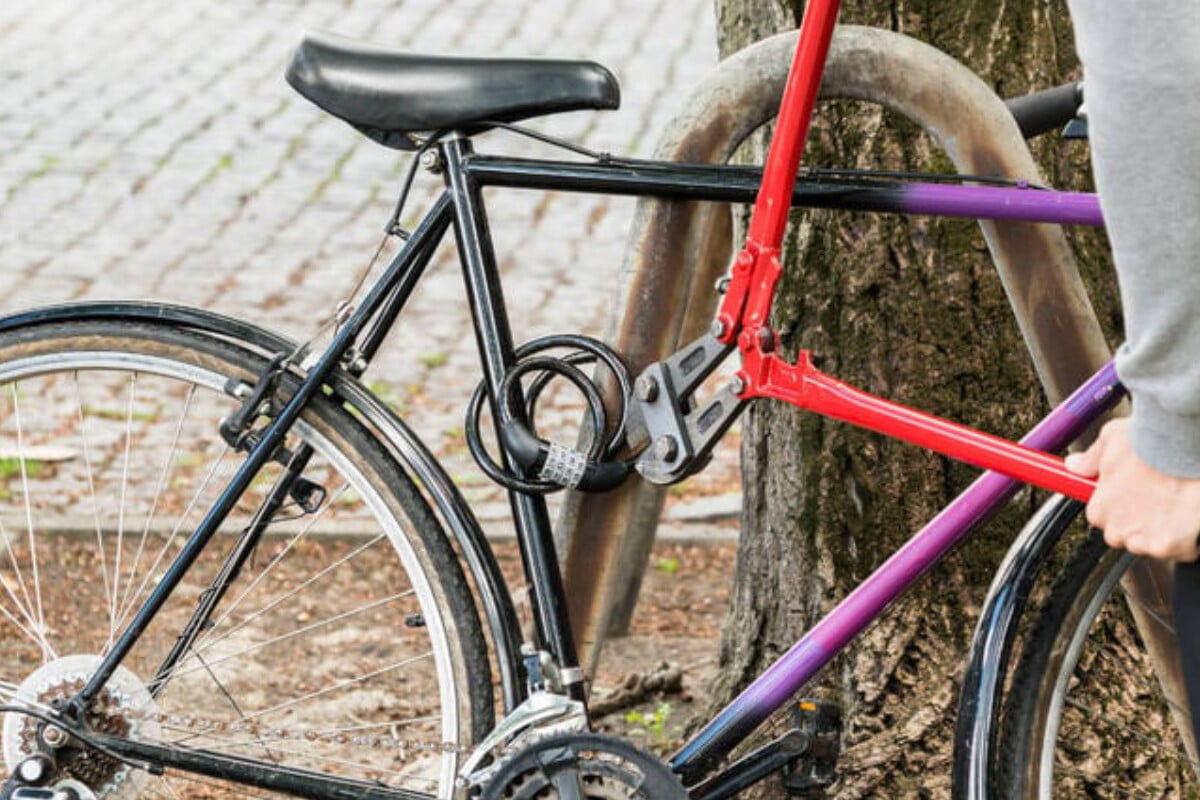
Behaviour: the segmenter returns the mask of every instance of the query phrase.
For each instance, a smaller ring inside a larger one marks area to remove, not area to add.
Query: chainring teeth
[[[576,772],[587,800],[686,800],[687,794],[678,776],[660,759],[622,740],[598,734],[582,733],[555,735],[539,739],[515,751],[482,788],[479,800],[551,800],[560,796],[552,780],[561,773]]]

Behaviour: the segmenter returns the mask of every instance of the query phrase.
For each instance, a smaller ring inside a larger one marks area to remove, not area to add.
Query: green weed
[[[22,475],[22,459],[17,457],[5,457],[0,459],[0,480],[6,481]],[[33,459],[24,459],[24,470],[26,475],[31,478],[37,477],[44,466],[43,462]]]
[[[655,570],[669,577],[674,576],[679,570],[681,563],[679,559],[671,557],[657,558],[653,565]]]
[[[636,710],[627,712],[624,717],[626,723],[637,726],[629,732],[633,735],[644,737],[648,746],[662,749],[667,747],[670,743],[666,728],[672,709],[671,703],[661,703],[652,713],[648,714]]]

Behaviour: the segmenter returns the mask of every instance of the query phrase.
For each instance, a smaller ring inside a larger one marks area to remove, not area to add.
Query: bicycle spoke
[[[421,782],[433,787],[437,782],[431,779],[413,775],[402,770],[384,768],[367,763],[279,745],[278,743],[293,740],[282,737],[275,737],[267,740],[271,751],[282,756],[292,756],[291,763],[321,764],[327,766],[342,766],[358,772],[371,774],[377,780],[384,775],[410,783]],[[261,747],[265,750],[268,745],[262,738],[243,738],[223,737],[206,732],[195,734],[187,739],[176,740],[171,743],[177,745],[185,741],[199,740],[196,747],[208,747],[218,743],[221,747],[221,753],[245,755]],[[165,729],[172,732],[188,731],[187,729],[169,727]],[[404,741],[397,741],[395,745],[403,745]]]
[[[17,437],[17,446],[23,497],[24,497],[33,586],[37,615],[38,631],[46,630],[38,557],[38,550],[35,537],[35,529],[32,512],[32,501],[30,493],[28,466],[25,449],[24,434],[18,399],[14,389],[13,403]]]
[[[24,513],[28,538],[36,602],[30,596],[25,578],[12,547],[11,538],[6,531],[1,531],[18,587],[24,600],[24,606],[19,602],[6,579],[4,587],[35,633],[33,640],[41,646],[44,660],[52,659],[53,653],[45,636],[44,616],[41,612],[40,588],[37,573],[36,547],[33,534],[32,509],[30,503],[26,473],[27,467],[24,460],[23,445],[24,434],[16,385],[11,385],[10,392],[16,430],[17,456],[24,484]]]
[[[211,666],[216,666],[229,661],[286,641],[309,634],[315,631],[346,620],[358,615],[387,605],[397,600],[413,596],[413,592],[410,590],[393,595],[302,627],[276,637],[259,642],[251,646],[235,652],[226,654],[207,662],[204,666],[199,666],[176,670],[171,678],[181,678]],[[205,651],[196,651],[198,656]],[[205,650],[212,648],[210,644]]]
[[[175,541],[181,536],[185,523],[197,506],[203,494],[224,463],[231,450],[223,441],[213,446],[221,450],[220,454],[211,459],[212,463],[199,486],[192,495],[187,506],[167,537],[154,560],[146,572],[128,604],[120,612],[118,628],[123,627],[127,620],[137,608],[153,577],[159,569]]]
[[[224,623],[241,604],[294,549],[299,542],[306,536],[344,494],[350,488],[347,482],[332,493],[322,508],[317,511],[285,545],[277,555],[269,561],[259,573],[232,603],[227,604],[226,608],[212,624],[210,631],[219,630]],[[239,628],[278,605],[289,596],[286,596],[272,603],[240,624]],[[201,637],[195,647],[204,647],[211,638],[211,632]],[[379,541],[380,536],[363,547],[368,547]],[[302,590],[300,586],[292,595]],[[222,638],[228,635],[231,631],[223,634]]]
[[[258,760],[264,768],[407,786],[432,797],[448,795],[461,747],[485,727],[474,715],[488,676],[479,624],[465,616],[474,608],[460,576],[440,574],[455,558],[423,498],[342,402],[318,395],[295,423],[281,446],[312,453],[303,477],[321,493],[321,503],[309,514],[291,497],[268,519],[261,517],[278,466],[255,479],[207,548],[201,550],[85,713],[92,729],[162,747],[202,744],[204,753]],[[193,351],[189,331],[159,331],[168,325],[90,322],[39,327],[49,340],[0,341],[0,416],[9,445],[0,493],[0,634],[0,703],[15,709],[4,717],[4,747],[9,765],[36,740],[37,717],[78,693],[178,557],[182,545],[244,457],[219,435],[220,423],[238,407],[226,388],[231,377],[262,374],[262,357],[216,337]],[[166,775],[150,776],[99,754],[63,770],[106,798],[279,798],[280,793],[168,768]],[[239,537],[258,524],[264,535],[241,560],[221,602],[165,681],[154,680],[228,560]]]
[[[284,594],[272,599],[257,611],[215,637],[206,637],[197,642],[193,649],[204,651],[235,634],[261,617],[271,612],[286,602],[302,593],[342,566],[349,563],[372,548],[386,536],[380,534],[300,583],[296,587]],[[253,587],[252,586],[242,595],[211,628],[216,631]]]
[[[12,549],[9,534],[0,525],[0,534],[17,578],[16,587],[8,576],[0,573],[0,583],[16,610],[16,616],[4,609],[4,616],[14,622],[20,630],[26,634],[30,640],[38,645],[43,653],[43,660],[53,656],[49,643],[34,617],[29,604],[29,600],[19,568],[16,563],[16,556]],[[25,620],[25,626],[16,620],[17,615]],[[24,603],[17,595],[19,591],[25,598]]]
[[[119,607],[123,610],[128,608],[131,601],[130,594],[153,523],[154,518],[167,485],[172,465],[177,454],[181,436],[196,390],[196,386],[189,386],[180,415],[173,434],[160,474],[133,561],[129,571],[130,579],[126,584],[126,588]]]
[[[364,674],[356,678],[348,679],[277,705],[263,710],[246,718],[250,720],[271,716],[306,701],[344,690],[379,676],[421,661],[433,659],[433,652],[429,651]]]
[[[159,782],[165,790],[157,793],[172,800],[182,800],[182,799],[171,784],[169,778],[165,775],[159,777]]]
[[[198,653],[194,656],[200,661],[204,668],[210,679],[218,689],[223,698],[228,702],[236,714],[239,720],[246,721],[246,716],[240,705],[233,696],[224,683],[220,681],[211,667]],[[277,758],[273,755],[267,747],[261,736],[255,736],[269,759],[276,763],[279,763]]]
[[[49,649],[49,645],[44,636],[41,636],[35,629],[24,624],[2,604],[0,604],[0,614],[21,633],[25,635],[29,640],[40,644],[44,653]],[[7,579],[0,574],[0,584],[3,584],[6,592],[12,597],[12,590]],[[32,624],[37,625],[31,620],[26,620]]]
[[[44,713],[54,713],[55,709],[50,706],[37,702],[36,700],[24,699],[18,697],[20,686],[7,681],[0,681],[0,697],[7,703],[18,702],[23,706],[32,710],[40,711]]]
[[[399,737],[396,732],[401,729],[436,722],[440,718],[436,715],[426,715],[415,717],[409,717],[403,720],[386,720],[380,722],[331,727],[311,728],[266,736],[267,741],[283,741],[316,738],[326,739],[355,733],[360,734],[370,731],[386,731],[389,735],[372,737],[377,740],[386,739],[383,745],[392,747],[405,745],[408,741]],[[241,740],[231,737],[222,737],[209,730],[194,730],[182,726],[165,724],[164,729],[188,734],[172,741],[176,745],[183,745],[198,739],[210,739],[224,741],[234,744],[247,743],[251,740]],[[244,719],[239,722],[245,726],[249,721]]]
[[[30,640],[38,645],[43,652],[43,658],[54,657],[53,649],[45,635],[44,629],[39,626],[37,620],[33,618],[32,611],[19,599],[10,579],[6,575],[0,574],[0,584],[16,609],[18,615],[24,619],[26,624],[22,624],[14,614],[7,609],[3,609],[4,616],[12,621]],[[17,588],[22,588],[19,584]]]
[[[404,741],[394,734],[395,730],[437,720],[437,716],[425,716],[423,717],[410,717],[403,720],[391,720],[375,723],[368,723],[324,729],[322,734],[339,734],[360,733],[366,731],[385,729],[392,733],[391,740],[401,745]]]
[[[124,533],[132,442],[132,428],[135,390],[137,373],[132,371],[127,378],[127,391],[124,447],[122,461],[118,505],[116,539],[114,559],[114,580],[112,602],[111,608],[118,608],[118,591],[121,573],[121,564],[123,551]],[[105,647],[106,652],[112,645],[114,640],[111,636]]]
[[[162,786],[162,790],[159,790],[155,793],[173,800],[182,800],[176,790],[171,786],[170,779],[165,775],[161,775],[158,782]]]
[[[1151,608],[1145,603],[1139,600],[1135,600],[1131,594],[1127,593],[1125,595],[1126,601],[1135,604],[1140,611],[1165,630],[1170,632],[1171,636],[1175,637],[1175,628],[1172,620],[1164,617]]]
[[[80,438],[83,447],[85,474],[92,507],[97,543],[97,551],[100,562],[105,597],[110,594],[110,578],[100,516],[100,506],[96,491],[89,440],[82,391],[79,385],[79,371],[72,371],[72,376]],[[110,642],[115,635],[117,621],[115,607],[108,606],[109,626],[108,638]]]
[[[203,791],[223,796],[232,793],[238,796],[258,800],[264,800],[272,795],[254,791],[248,787],[230,782],[207,778],[203,776],[173,770],[169,773],[159,777],[159,781],[167,786],[166,792],[158,792],[162,796],[171,800],[181,800],[180,795],[169,783],[171,779],[201,787]]]

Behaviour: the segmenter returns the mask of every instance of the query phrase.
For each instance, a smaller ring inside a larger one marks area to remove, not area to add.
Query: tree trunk
[[[1046,410],[1039,386],[977,226],[973,222],[812,211],[796,217],[787,240],[785,273],[773,314],[787,353],[810,348],[824,371],[882,396],[1010,438],[1019,438]],[[964,465],[770,401],[754,404],[745,420],[743,536],[714,695],[718,702],[729,700],[978,474]],[[805,693],[840,702],[847,720],[836,798],[948,796],[956,679],[991,572],[1035,503],[1026,491],[981,533],[934,570]],[[967,64],[1006,97],[1078,77],[1065,3],[1040,0],[936,0],[882,3],[844,2],[840,21],[886,27],[931,43]],[[822,105],[804,161],[809,165],[947,171],[947,160],[914,125],[864,105],[838,102]],[[720,45],[724,55],[798,22],[800,10],[771,0],[719,0]],[[1043,175],[1056,186],[1087,180],[1086,147],[1052,138],[1040,146]],[[1086,236],[1084,262],[1106,275],[1096,236]],[[784,797],[776,781],[764,781],[760,796]],[[1096,299],[1104,321],[1113,320],[1112,302]],[[748,159],[763,162],[762,142]]]

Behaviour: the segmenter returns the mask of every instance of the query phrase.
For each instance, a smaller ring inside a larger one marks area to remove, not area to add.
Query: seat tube
[[[464,136],[450,137],[439,146],[454,207],[454,229],[489,400],[495,421],[501,385],[508,370],[515,364],[514,347],[480,187],[463,169],[464,159],[472,153],[470,140]],[[540,647],[547,649],[559,665],[564,686],[574,699],[584,700],[585,690],[568,616],[563,583],[545,501],[541,495],[508,491],[525,574],[532,587],[531,602]],[[518,475],[521,470],[506,452],[501,454],[506,468]],[[516,403],[513,411],[523,408],[524,403]]]

